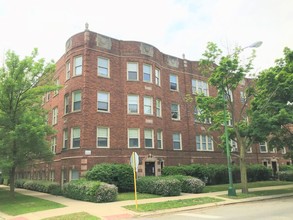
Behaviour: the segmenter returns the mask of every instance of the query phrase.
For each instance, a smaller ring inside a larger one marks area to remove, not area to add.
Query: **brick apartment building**
[[[25,172],[25,177],[36,179],[48,179],[63,183],[70,180],[79,178],[94,165],[100,163],[128,163],[132,152],[137,152],[140,158],[139,163],[138,175],[160,175],[163,166],[197,163],[226,163],[226,156],[216,143],[218,135],[211,137],[206,134],[204,125],[195,121],[195,105],[185,101],[185,96],[199,91],[211,96],[216,95],[216,89],[211,87],[207,84],[207,78],[198,71],[197,62],[170,56],[163,53],[153,46],[142,42],[117,40],[91,31],[86,28],[84,32],[74,35],[67,41],[65,54],[57,62],[54,80],[63,87],[59,90],[46,95],[44,99],[44,108],[49,110],[48,122],[57,130],[56,136],[51,137],[52,150],[55,154],[54,162],[50,164],[41,163],[37,166],[33,166]],[[261,144],[252,148],[247,154],[247,163],[259,163],[278,169],[279,164],[291,163],[283,158],[282,152],[269,151],[265,144]],[[233,94],[235,102],[241,102],[242,84]],[[237,156],[232,156],[233,162],[238,163]],[[234,146],[234,153],[237,154],[237,146]]]

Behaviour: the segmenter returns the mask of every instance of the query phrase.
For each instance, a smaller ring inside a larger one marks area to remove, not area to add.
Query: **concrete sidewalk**
[[[104,220],[117,220],[135,218],[133,217],[142,216],[154,215],[173,212],[188,210],[202,208],[239,203],[263,200],[288,196],[293,196],[293,193],[270,196],[255,197],[244,199],[233,199],[220,197],[225,201],[220,202],[194,206],[172,209],[164,210],[153,212],[139,213],[128,210],[122,207],[128,205],[135,205],[135,201],[126,201],[107,203],[94,203],[75,200],[67,198],[60,196],[56,196],[44,193],[21,189],[16,189],[16,191],[25,195],[33,196],[44,199],[60,203],[67,207],[55,209],[36,212],[24,214],[17,216],[10,216],[0,212],[0,220],[39,220],[45,218],[75,213],[80,212],[86,212],[92,215],[97,216]],[[208,197],[212,197],[219,198],[219,196],[227,194],[227,191],[221,192],[208,193],[196,194],[182,194],[181,196],[169,197],[164,197],[148,199],[138,200],[138,206],[145,203],[159,202],[171,200],[187,199],[191,198]],[[293,184],[288,185],[268,187],[264,187],[252,189],[249,190],[252,191],[280,189],[293,188]],[[2,185],[0,187],[7,187]]]

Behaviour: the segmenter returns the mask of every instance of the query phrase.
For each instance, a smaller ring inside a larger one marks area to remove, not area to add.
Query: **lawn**
[[[254,188],[270,186],[274,186],[287,185],[292,184],[292,182],[280,181],[260,181],[258,182],[254,182],[248,183],[248,188]],[[203,192],[205,193],[212,192],[225,191],[227,190],[229,185],[227,184],[224,184],[220,185],[210,185],[205,187]],[[234,189],[241,189],[241,184],[239,183],[235,184],[232,185],[236,188]]]
[[[192,206],[205,204],[210,203],[220,202],[224,200],[221,199],[208,197],[201,197],[199,198],[186,199],[176,200],[168,200],[170,201],[152,203],[140,204],[139,203],[138,208],[136,211],[136,207],[137,206],[133,205],[124,206],[124,208],[134,211],[141,212],[155,211],[160,210],[176,208]]]
[[[65,207],[64,205],[46,200],[41,199],[34,197],[24,195],[17,193],[15,193],[15,198],[11,198],[10,194],[11,193],[7,190],[0,189],[0,212],[13,216],[22,214],[45,210],[58,208]]]
[[[85,212],[78,212],[80,213],[76,213],[65,215],[59,216],[47,218],[41,219],[44,220],[100,220],[100,218],[93,216]]]
[[[134,197],[134,192],[128,192],[126,193],[119,193],[117,199],[117,201],[121,201],[132,200],[136,199]],[[152,194],[138,193],[137,194],[137,199],[140,200],[142,199],[157,198],[162,196]]]

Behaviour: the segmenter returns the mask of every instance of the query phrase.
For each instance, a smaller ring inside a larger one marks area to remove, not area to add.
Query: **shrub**
[[[181,183],[181,191],[187,193],[202,193],[205,186],[205,183],[201,180],[197,178],[189,176],[175,175],[177,176],[170,176],[170,178],[174,178],[179,180]]]
[[[180,195],[181,191],[181,184],[179,180],[173,178],[155,177],[139,177],[137,181],[137,191],[141,193],[146,193],[159,195],[166,196],[176,196]]]
[[[118,190],[116,186],[96,181],[89,181],[81,179],[82,180],[75,180],[68,183],[64,184],[63,190],[64,196],[70,198],[84,201],[97,202],[111,202],[116,200],[118,194]]]
[[[15,181],[15,187],[18,188],[24,188],[24,183],[29,180],[22,179],[18,179],[16,180]]]
[[[118,188],[119,192],[125,192],[132,191],[134,190],[133,175],[133,170],[131,166],[126,164],[109,164],[103,163],[105,164],[98,164],[96,165],[86,173],[86,179],[89,180],[94,180],[116,185]]]
[[[293,181],[293,171],[289,170],[290,171],[282,171],[278,172],[278,174],[279,180],[284,181]]]
[[[279,170],[280,171],[285,171],[292,170],[293,172],[293,165],[280,165]]]
[[[251,165],[247,166],[247,174],[248,182],[262,181],[267,180],[271,177],[272,171],[266,167],[262,165],[258,164],[253,164],[255,165]]]
[[[19,182],[16,184],[19,184],[21,188],[23,188],[35,191],[47,193],[55,195],[60,195],[62,194],[61,187],[58,183],[49,181],[30,180],[20,180],[20,179],[15,182]]]

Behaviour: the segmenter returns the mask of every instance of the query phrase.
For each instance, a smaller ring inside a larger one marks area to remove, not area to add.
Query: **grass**
[[[248,183],[248,188],[254,188],[270,186],[274,186],[287,185],[292,184],[292,182],[280,181],[260,181],[258,182],[254,182]],[[205,193],[210,192],[226,191],[227,190],[229,185],[227,184],[223,184],[221,185],[213,185],[207,186],[205,187],[203,192]],[[239,183],[235,184],[232,185],[236,188],[234,189],[241,189],[241,184]]]
[[[54,202],[34,197],[24,195],[15,192],[15,196],[13,199],[10,195],[10,192],[7,190],[0,189],[0,212],[13,216],[22,214],[45,210],[58,208],[65,207],[64,205]]]
[[[42,220],[100,220],[100,218],[98,217],[96,217],[85,212],[78,212],[80,213],[76,213],[65,215],[57,216],[55,217],[45,218]]]
[[[138,212],[142,212],[155,211],[160,210],[177,208],[184,207],[199,205],[210,203],[220,202],[224,200],[221,199],[208,197],[203,197],[199,198],[186,199],[178,200],[171,200],[164,202],[149,203],[143,204],[139,204],[137,210],[135,205],[132,205],[124,206],[124,208],[134,211]]]
[[[121,201],[132,200],[136,199],[134,197],[134,192],[128,192],[126,193],[119,193],[117,199],[117,201]],[[138,193],[137,194],[137,199],[140,200],[142,199],[157,198],[162,196],[152,194]]]
[[[288,188],[286,189],[267,190],[262,190],[258,191],[250,192],[247,194],[238,194],[235,196],[229,197],[226,195],[221,196],[224,197],[232,199],[242,199],[254,197],[263,196],[278,195],[280,194],[293,193],[293,188]]]

